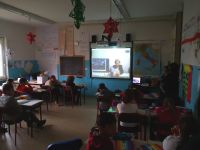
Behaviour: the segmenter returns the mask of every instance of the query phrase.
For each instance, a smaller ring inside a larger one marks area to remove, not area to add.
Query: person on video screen
[[[115,60],[115,64],[111,67],[110,72],[111,72],[111,76],[115,77],[119,77],[124,71],[123,70],[122,64],[121,66],[120,61],[121,60],[117,59]]]

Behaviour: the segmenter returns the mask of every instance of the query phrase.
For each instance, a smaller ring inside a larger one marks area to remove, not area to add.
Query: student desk
[[[32,112],[34,110],[38,108],[39,108],[40,118],[41,121],[42,119],[42,117],[41,106],[43,102],[43,100],[27,100],[21,99],[23,100],[17,100],[18,104],[21,106],[23,106],[21,107],[25,110],[28,110]],[[33,137],[33,127],[31,123],[31,137]]]
[[[33,91],[32,96],[35,98],[39,98],[40,100],[40,98],[46,102],[47,110],[48,112],[48,97],[47,97],[49,94],[49,100],[50,98],[51,93],[47,90],[49,89],[37,88],[33,88]]]

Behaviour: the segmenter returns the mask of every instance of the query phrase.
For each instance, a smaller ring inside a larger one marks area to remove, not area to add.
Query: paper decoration
[[[85,20],[84,13],[85,9],[85,5],[80,1],[82,0],[71,0],[71,2],[74,7],[72,11],[70,12],[69,16],[73,18],[74,18],[74,24],[77,29],[81,28],[80,27],[81,22],[84,22]]]
[[[117,27],[119,23],[119,22],[116,21],[111,18],[113,17],[111,17],[106,21],[108,22],[104,23],[104,26],[105,28],[103,33],[108,33],[108,38],[111,39],[113,35],[113,33],[114,33],[118,32],[118,28]]]
[[[182,77],[183,79],[183,95],[186,99],[188,103],[189,102],[190,104],[191,99],[191,95],[192,79],[192,66],[190,65],[184,64],[183,67]]]
[[[27,35],[27,42],[28,40],[29,44],[31,44],[36,41],[35,40],[36,35],[31,32],[30,31]]]

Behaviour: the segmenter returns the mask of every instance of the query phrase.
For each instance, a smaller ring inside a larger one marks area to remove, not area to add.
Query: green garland
[[[85,20],[84,13],[85,9],[85,5],[80,1],[82,0],[71,0],[71,2],[74,7],[72,11],[70,12],[69,16],[73,18],[74,18],[74,24],[77,29],[81,28],[80,27],[81,22],[84,22]]]

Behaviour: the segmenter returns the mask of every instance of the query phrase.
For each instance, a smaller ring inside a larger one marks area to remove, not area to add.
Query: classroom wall
[[[49,25],[51,26],[40,27],[36,28],[37,41],[36,42],[36,48],[35,55],[36,53],[36,58],[40,66],[41,71],[48,71],[48,74],[51,75],[56,75],[57,77],[57,65],[59,62],[59,57],[61,54],[61,50],[58,49],[58,36],[59,32],[58,27],[57,25]]]
[[[34,28],[27,25],[21,24],[0,19],[0,35],[6,37],[7,45],[7,49],[8,49],[7,53],[9,65],[8,63],[9,78],[16,78],[19,76],[23,76],[28,74],[31,72],[35,72],[39,70],[39,67],[36,60],[35,59],[35,44],[30,44],[27,42],[26,35],[29,32],[34,32]]]
[[[168,61],[172,62],[174,58],[174,42],[175,38],[173,33],[174,33],[175,22],[174,20],[162,21],[144,21],[140,21],[120,22],[118,28],[119,32],[118,33],[114,33],[112,39],[114,41],[125,41],[126,39],[126,34],[129,33],[131,34],[131,39],[135,42],[140,41],[156,43],[160,43],[161,49],[161,65],[167,65]],[[91,39],[92,35],[97,35],[97,40],[101,40],[101,36],[103,35],[104,28],[103,23],[99,23],[99,24],[95,23],[97,24],[85,24],[81,25],[80,29],[78,30],[75,29],[74,34],[74,42],[76,43],[75,48],[75,54],[78,55],[84,54],[87,60],[89,57],[89,51],[88,53],[89,43],[87,42],[91,41]],[[164,57],[167,56],[169,57]]]
[[[162,66],[167,64],[169,61],[172,62],[174,58],[174,39],[173,35],[174,30],[175,22],[174,20],[160,21],[151,21],[147,21],[125,22],[119,24],[119,32],[114,34],[112,40],[113,41],[119,40],[124,41],[127,33],[131,33],[133,41],[137,40],[142,41],[147,41],[159,43],[161,48],[161,62]],[[87,86],[86,95],[94,95],[99,83],[103,82],[107,85],[109,89],[114,90],[118,88],[122,90],[126,89],[131,80],[107,79],[90,79],[90,69],[89,52],[90,48],[89,44],[92,35],[97,35],[97,40],[101,40],[101,38],[104,28],[103,23],[92,23],[88,24],[82,24],[79,30],[74,29],[74,55],[84,55],[86,59],[85,62],[85,68],[86,76],[83,78],[76,78],[75,82],[84,84]],[[62,49],[59,49],[59,43],[58,39],[59,29],[59,24],[58,26],[41,28],[36,29],[36,33],[40,36],[39,39],[38,44],[41,50],[35,52],[37,53],[36,58],[43,69],[51,70],[49,71],[57,76],[60,81],[66,80],[66,76],[60,76],[59,71],[59,56],[65,53]],[[44,45],[50,45],[46,49]],[[57,66],[53,65],[52,62],[57,64]],[[55,74],[55,69],[58,72]]]
[[[181,63],[183,64],[187,64],[191,65],[192,71],[192,78],[190,91],[191,93],[191,97],[188,101],[188,98],[184,97],[182,91],[180,92],[182,97],[185,101],[186,107],[187,107],[194,110],[194,106],[198,95],[199,94],[200,80],[200,64],[196,58],[195,57],[195,51],[197,44],[196,46],[195,41],[192,41],[185,44],[182,44],[182,49],[181,56],[182,54]],[[198,18],[200,15],[200,8],[199,10],[200,1],[198,0],[184,0],[183,22],[183,29],[182,36],[182,40],[188,39],[192,37],[198,32],[200,32],[199,20]],[[181,90],[186,86],[183,80],[183,78],[181,78]],[[190,80],[185,81],[188,83],[189,81]]]
[[[3,20],[0,20],[0,34],[6,37],[7,41],[7,48],[13,51],[12,59],[15,60],[19,60],[19,59],[23,60],[28,59],[33,59],[35,56],[35,46],[33,43],[32,45],[27,42],[26,38],[26,34],[29,32],[34,32],[34,28],[27,25],[19,24],[20,23],[11,22]]]

